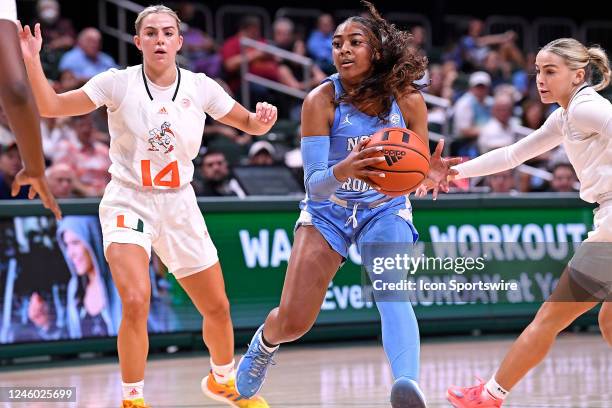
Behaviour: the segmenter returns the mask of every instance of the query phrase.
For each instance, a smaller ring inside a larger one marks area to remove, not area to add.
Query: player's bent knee
[[[122,299],[122,318],[128,320],[138,322],[147,321],[149,308],[149,296],[145,291],[131,290],[126,293]]]
[[[571,322],[564,319],[560,318],[550,311],[542,309],[538,313],[535,318],[526,330],[535,334],[542,333],[553,334],[557,334],[564,330]]]
[[[222,298],[208,304],[203,312],[205,319],[213,320],[217,321],[222,320],[230,320],[230,306],[228,298],[224,295]]]

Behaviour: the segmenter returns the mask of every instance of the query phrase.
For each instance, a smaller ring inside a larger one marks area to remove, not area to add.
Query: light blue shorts
[[[415,243],[418,239],[418,233],[412,223],[412,207],[407,197],[396,197],[373,208],[369,208],[367,203],[347,202],[345,207],[330,200],[320,201],[305,200],[300,205],[301,213],[296,225],[296,229],[303,225],[312,225],[320,232],[332,248],[343,257],[347,258],[349,246],[356,244],[360,250],[363,243],[383,242],[404,243]]]

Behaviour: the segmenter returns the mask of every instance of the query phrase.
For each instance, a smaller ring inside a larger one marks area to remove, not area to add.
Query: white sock
[[[263,330],[262,330],[259,335],[259,343],[262,348],[269,353],[275,352],[279,347],[279,345],[275,345],[277,346],[271,348],[265,345],[265,344],[263,341]]]
[[[213,375],[216,382],[222,384],[226,384],[235,377],[235,370],[234,368],[235,364],[235,360],[233,360],[228,364],[220,366],[216,365],[211,358],[210,361],[211,366]]]
[[[122,382],[122,388],[123,400],[129,400],[144,399],[143,389],[144,387],[144,380],[134,383],[126,383]]]
[[[499,385],[496,381],[494,376],[486,383],[485,388],[486,392],[487,392],[494,398],[498,400],[504,400],[507,396],[509,392]]]

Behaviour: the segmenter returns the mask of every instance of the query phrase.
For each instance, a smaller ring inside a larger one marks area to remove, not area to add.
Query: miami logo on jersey
[[[149,137],[148,142],[152,146],[147,150],[152,151],[160,151],[160,147],[164,149],[164,153],[166,154],[174,150],[174,146],[176,137],[170,127],[171,126],[169,122],[164,122],[161,126],[161,130],[156,128],[149,131]]]

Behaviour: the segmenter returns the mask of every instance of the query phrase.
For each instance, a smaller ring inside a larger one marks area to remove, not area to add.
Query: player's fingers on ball
[[[370,147],[362,149],[359,154],[360,158],[365,158],[370,156],[377,155],[378,156],[383,150],[383,146],[373,146],[375,147]]]
[[[367,137],[365,138],[364,138],[357,143],[354,148],[353,151],[362,151],[369,142],[371,138]]]
[[[365,176],[371,179],[384,178],[386,177],[385,173],[380,171],[370,170],[365,170],[361,173]]]
[[[386,160],[385,159],[384,157],[369,157],[361,160],[359,160],[359,165],[364,167],[373,165],[378,164]]]

